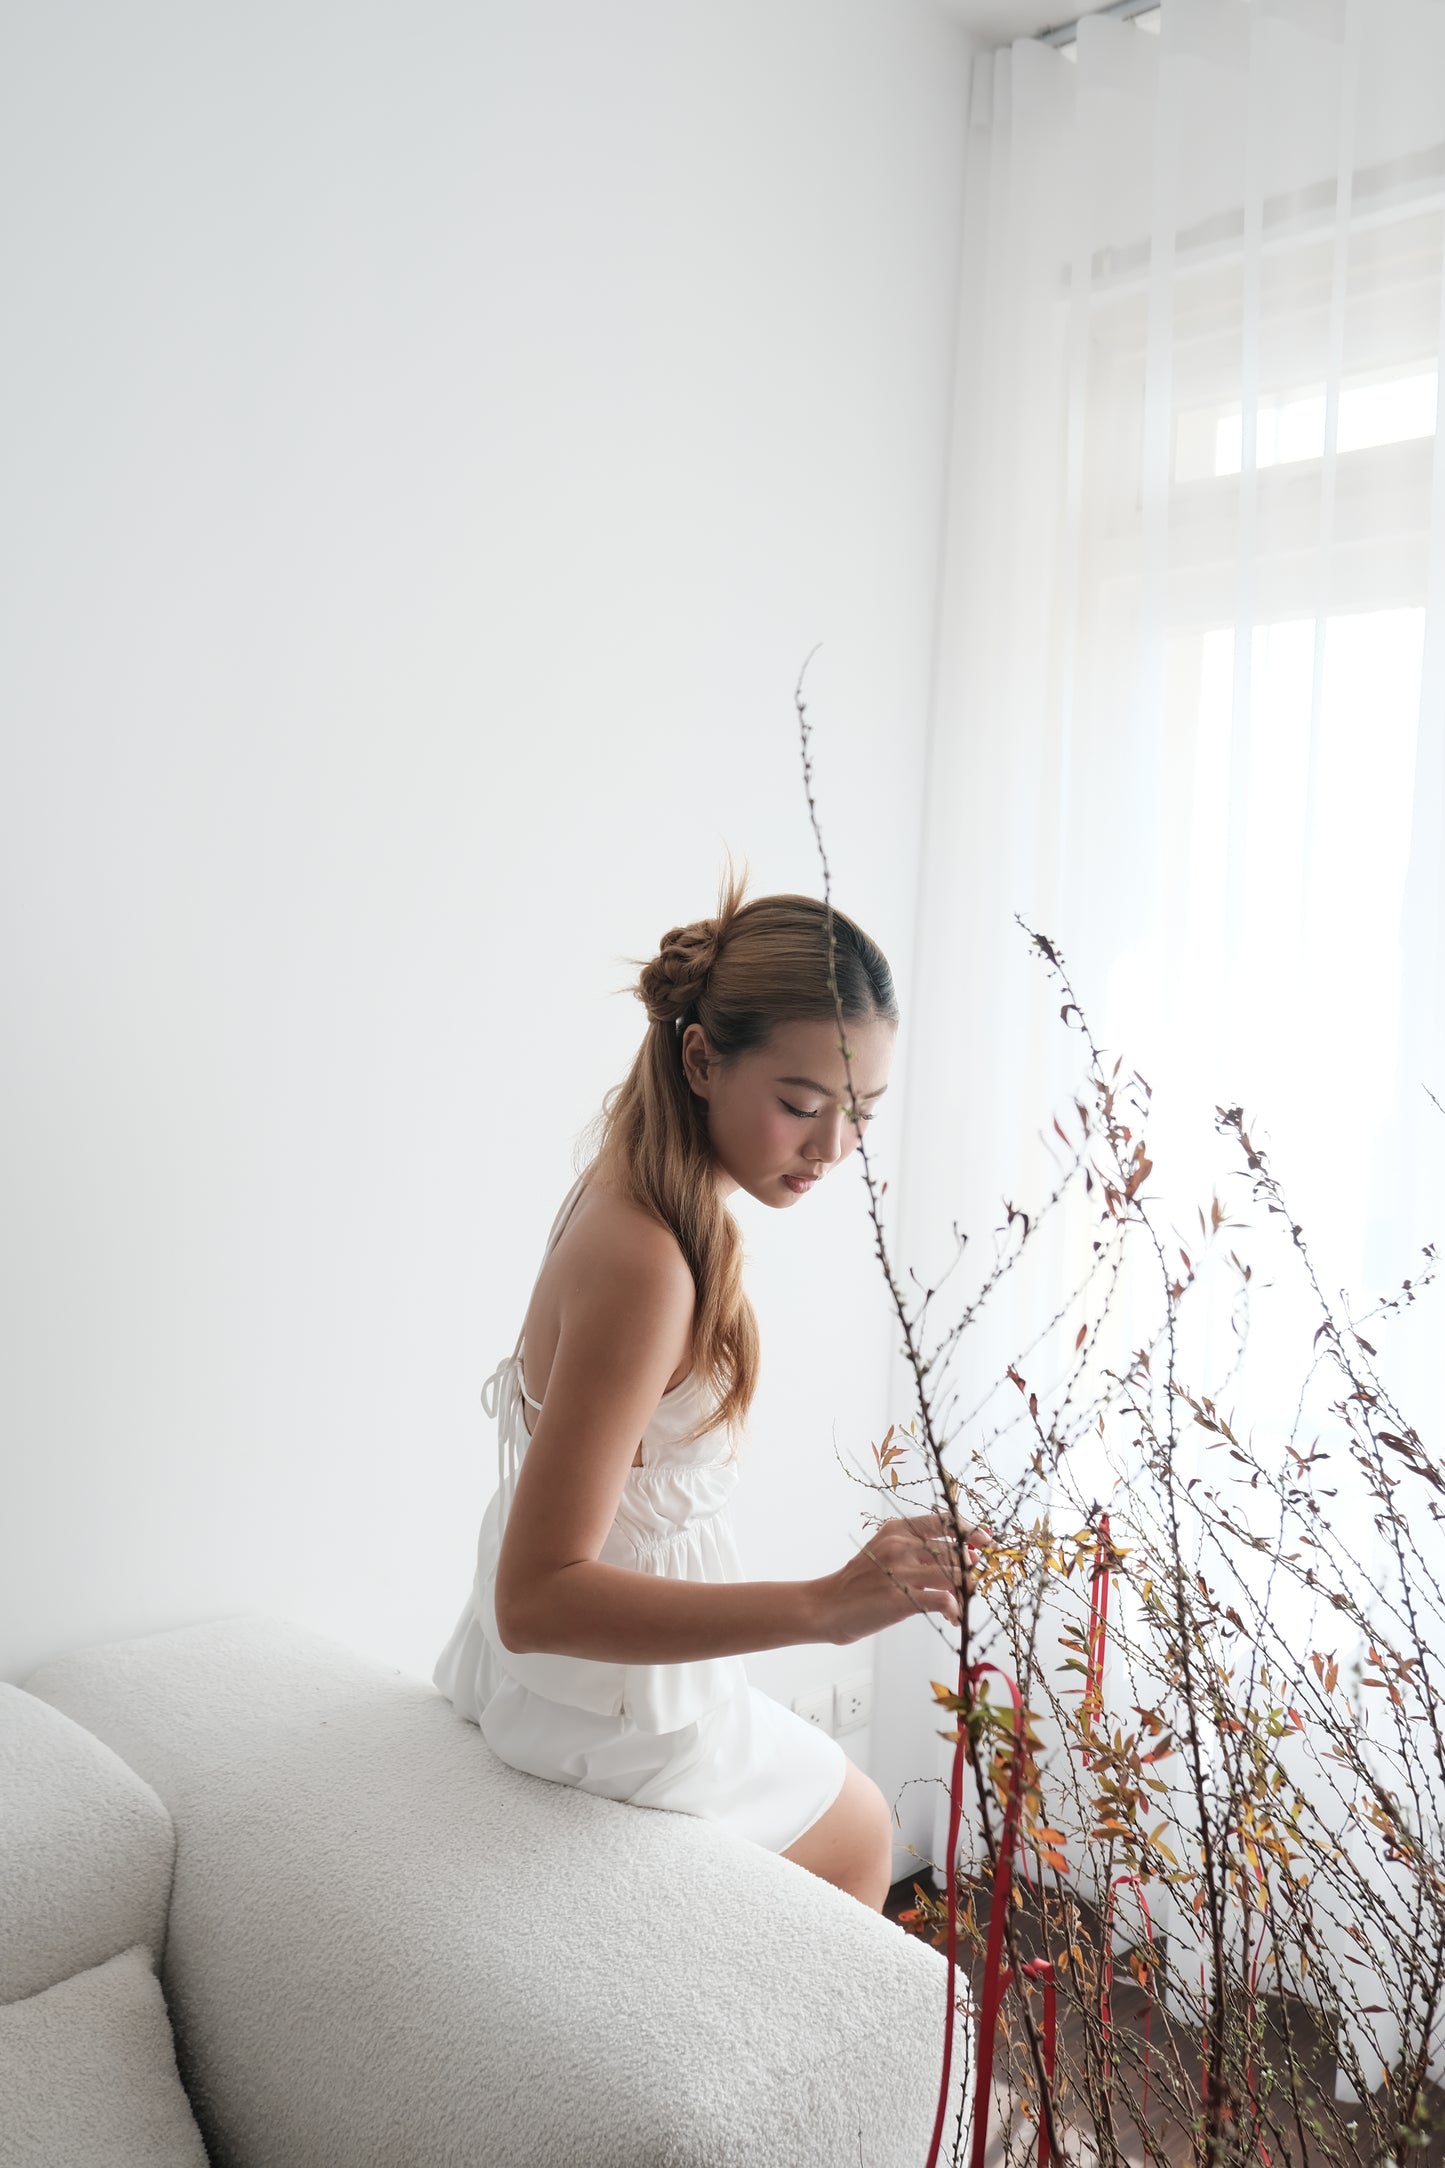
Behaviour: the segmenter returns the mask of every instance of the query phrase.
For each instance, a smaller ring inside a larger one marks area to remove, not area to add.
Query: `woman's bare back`
[[[671,1246],[679,1273],[691,1283],[691,1275],[675,1238],[640,1207],[621,1195],[607,1178],[595,1172],[587,1180],[561,1234],[541,1270],[524,1319],[522,1340],[523,1386],[533,1401],[543,1401],[560,1333],[562,1289],[575,1272],[605,1272],[643,1243],[656,1246],[660,1238]],[[688,1377],[693,1359],[690,1335],[664,1390],[671,1391]],[[526,1419],[537,1411],[523,1406],[529,1436],[535,1425]],[[642,1465],[642,1446],[639,1442],[632,1466]]]

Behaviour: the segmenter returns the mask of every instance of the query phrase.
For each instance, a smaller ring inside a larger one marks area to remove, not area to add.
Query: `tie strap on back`
[[[520,1336],[518,1350],[500,1363],[481,1388],[480,1398],[485,1415],[498,1421],[498,1485],[500,1522],[504,1524],[515,1488],[525,1430],[522,1407]]]
[[[520,1461],[528,1436],[524,1420],[521,1351],[525,1326],[525,1318],[512,1354],[499,1364],[481,1387],[480,1399],[485,1415],[498,1421],[498,1462],[499,1528],[504,1525],[515,1489]],[[543,1267],[581,1190],[589,1170],[585,1170],[573,1184],[555,1218],[544,1249]]]

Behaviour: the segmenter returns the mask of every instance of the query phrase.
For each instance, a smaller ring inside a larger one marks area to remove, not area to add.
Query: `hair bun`
[[[662,1024],[676,1020],[700,994],[719,949],[719,932],[717,920],[702,920],[670,929],[662,938],[658,955],[643,968],[637,991],[651,1021]]]

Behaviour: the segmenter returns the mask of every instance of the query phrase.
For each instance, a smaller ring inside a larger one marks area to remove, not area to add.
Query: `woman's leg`
[[[841,1791],[831,1807],[782,1855],[854,1896],[875,1911],[882,1911],[891,1882],[893,1821],[884,1796],[872,1780],[849,1759]]]

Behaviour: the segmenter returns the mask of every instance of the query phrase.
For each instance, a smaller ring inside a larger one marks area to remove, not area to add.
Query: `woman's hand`
[[[937,1612],[956,1625],[960,1618],[960,1571],[952,1525],[944,1514],[889,1519],[842,1569],[817,1581],[822,1638],[841,1646],[854,1642],[919,1610]],[[988,1528],[964,1526],[968,1563],[972,1563],[977,1549],[993,1542]]]

